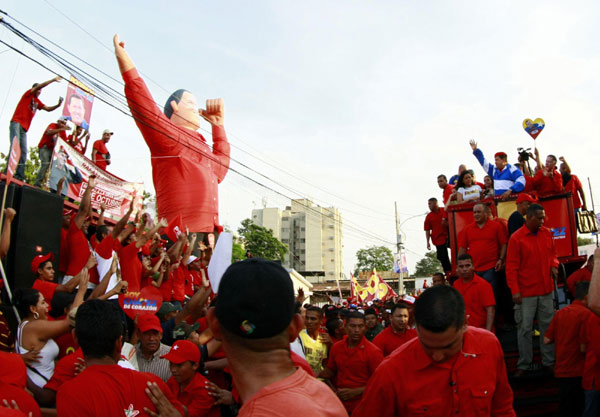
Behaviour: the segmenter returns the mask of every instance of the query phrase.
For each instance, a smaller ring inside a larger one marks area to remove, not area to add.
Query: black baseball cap
[[[288,327],[294,315],[295,300],[293,284],[288,272],[278,263],[259,258],[250,258],[231,264],[224,274],[219,285],[215,312],[221,326],[231,333],[247,339],[261,339],[271,337],[280,333]]]

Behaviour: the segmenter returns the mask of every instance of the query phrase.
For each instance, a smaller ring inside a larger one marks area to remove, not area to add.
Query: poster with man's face
[[[91,114],[94,96],[93,91],[71,75],[67,89],[66,97],[64,104],[62,115],[72,122],[74,124],[83,128],[84,129],[89,130]]]

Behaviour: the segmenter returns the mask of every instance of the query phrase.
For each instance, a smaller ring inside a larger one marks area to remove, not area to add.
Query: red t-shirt
[[[513,393],[508,381],[502,348],[495,335],[490,332],[469,326],[464,335],[462,350],[453,357],[443,362],[434,362],[425,352],[417,338],[405,344],[382,362],[369,381],[360,404],[353,412],[352,417],[375,417],[416,416],[420,415],[473,417],[481,415],[515,417],[513,406]]]
[[[352,348],[348,348],[347,335],[341,341],[334,344],[330,351],[327,363],[327,368],[331,369],[336,375],[336,388],[357,388],[366,386],[369,379],[383,359],[383,353],[377,346],[370,342],[364,337],[357,347]],[[358,404],[362,398],[362,394],[349,400],[342,402],[350,414]]]
[[[54,293],[59,284],[49,281],[45,281],[38,278],[33,282],[32,288],[38,290],[44,297],[49,306],[50,306]],[[50,312],[50,307],[49,310]]]
[[[583,373],[582,386],[584,390],[594,390],[598,391],[600,387],[600,318],[594,314],[588,314],[587,320],[582,328],[580,340],[586,345],[586,352]]]
[[[76,351],[64,357],[57,362],[55,368],[53,375],[44,387],[57,392],[60,387],[66,382],[74,378],[75,378],[75,366],[79,359],[83,359],[83,353],[80,347]]]
[[[562,178],[559,172],[555,169],[553,173],[552,177],[546,177],[541,169],[536,174],[533,179],[533,187],[536,192],[541,196],[557,193],[563,191]]]
[[[445,188],[443,190],[443,204],[445,205],[448,200],[448,199],[452,193],[454,186],[450,184],[447,184]]]
[[[507,243],[507,234],[501,225],[498,222],[487,220],[483,227],[479,227],[476,223],[469,224],[459,235],[459,248],[463,248],[467,249],[468,254],[472,256],[475,270],[480,272],[494,268],[499,258],[501,246]]]
[[[54,147],[58,137],[66,141],[67,137],[65,131],[61,131],[55,134],[47,134],[46,132],[49,130],[54,130],[59,128],[59,125],[56,123],[50,123],[47,127],[38,145],[39,150],[40,149],[45,146],[50,150],[54,149]]]
[[[56,402],[57,414],[62,417],[101,416],[120,416],[125,415],[142,417],[147,415],[144,411],[144,407],[156,412],[156,409],[146,394],[147,382],[152,382],[156,383],[168,400],[184,415],[184,409],[164,382],[158,377],[152,374],[123,368],[118,365],[94,365],[88,367],[75,378],[64,383],[58,390]]]
[[[67,228],[61,227],[61,233],[59,265],[59,271],[65,274],[67,270],[69,263],[69,250],[68,233],[69,229]]]
[[[545,337],[555,342],[555,363],[554,372],[556,377],[562,378],[581,377],[583,374],[583,370],[585,362],[585,353],[581,353],[582,335],[582,328],[591,313],[589,309],[579,300],[575,300],[572,304],[556,312],[548,329],[546,330]]]
[[[59,360],[69,355],[75,351],[80,347],[73,336],[72,332],[68,332],[63,334],[55,338],[55,343],[56,342],[59,348],[59,353],[57,357]]]
[[[214,406],[215,399],[209,395],[205,385],[209,380],[197,372],[191,381],[180,392],[180,384],[175,381],[174,377],[169,378],[167,385],[173,394],[176,396],[177,400],[187,407],[188,417],[218,417],[221,415],[219,406]]]
[[[447,219],[447,214],[443,208],[439,208],[437,212],[433,212],[428,213],[425,219],[424,224],[424,231],[431,231],[431,240],[433,244],[437,246],[442,245],[446,243],[448,238],[448,227],[443,225],[443,219]]]
[[[470,326],[481,328],[485,328],[487,316],[486,307],[495,306],[496,304],[491,284],[479,276],[475,275],[470,282],[466,283],[460,277],[455,281],[453,285],[460,293],[463,297],[465,304],[465,314],[469,315],[468,322]]]
[[[0,351],[0,369],[0,381],[23,389],[26,387],[27,379],[27,372],[25,363],[19,354]]]
[[[159,291],[161,292],[163,299],[163,301],[171,301],[173,296],[173,275],[175,274],[170,273],[167,269],[167,271],[163,277],[163,280],[160,287],[159,286]]]
[[[299,369],[291,375],[281,380],[268,385],[262,388],[246,401],[238,413],[238,417],[289,417],[290,415],[332,417],[347,417],[347,412],[338,397],[322,382],[310,376],[305,372]]]
[[[138,253],[140,249],[136,246],[136,242],[133,242],[119,250],[119,257],[121,268],[122,279],[128,282],[128,292],[138,292],[141,288],[142,264],[138,257]]]
[[[82,231],[77,226],[73,219],[72,219],[69,227],[67,239],[68,239],[69,251],[69,264],[67,268],[66,275],[73,276],[77,275],[85,266],[91,254],[89,242]],[[98,284],[98,275],[95,267],[89,270],[90,278],[89,283]]]
[[[27,131],[29,130],[30,124],[38,108],[42,108],[45,106],[38,98],[33,95],[30,89],[25,92],[18,103],[12,118],[11,121],[19,123],[24,130]]]
[[[184,265],[180,265],[174,272],[173,270],[172,279],[173,292],[172,299],[180,302],[183,304],[185,297],[186,283],[187,269]]]
[[[33,396],[26,392],[24,388],[19,388],[13,385],[0,381],[0,400],[7,400],[9,403],[16,402],[19,410],[27,416],[30,412],[33,417],[41,417],[40,407],[34,399]],[[13,415],[8,413],[6,415],[3,410],[6,410],[3,405],[0,408],[0,416]]]
[[[93,149],[97,151],[95,158],[96,158],[95,163],[100,169],[106,170],[107,164],[105,156],[108,154],[108,150],[104,141],[101,139],[96,141],[95,141],[93,145]]]
[[[84,155],[84,142],[85,138],[83,136],[79,142],[75,143],[76,142],[78,138],[73,134],[72,134],[68,136],[67,141],[76,151],[82,155]]]
[[[390,325],[375,337],[372,343],[380,349],[385,357],[389,356],[396,349],[412,339],[417,337],[417,333],[415,329],[408,329],[403,333],[395,332]]]
[[[575,209],[582,208],[583,204],[579,196],[578,190],[582,190],[583,188],[582,184],[578,177],[572,174],[570,179],[565,186],[565,192],[570,191],[572,194],[573,203]]]
[[[582,282],[590,282],[591,280],[592,272],[586,267],[584,267],[578,270],[577,270],[570,275],[567,280],[567,286],[572,296],[574,296],[576,288],[577,283]]]

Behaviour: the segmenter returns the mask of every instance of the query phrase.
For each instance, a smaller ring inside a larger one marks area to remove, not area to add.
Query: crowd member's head
[[[486,189],[493,189],[494,187],[494,182],[492,177],[488,175],[486,175],[483,182]]]
[[[442,362],[448,360],[461,350],[464,334],[466,330],[465,315],[465,306],[463,298],[457,290],[450,286],[436,286],[425,290],[415,302],[415,318],[419,341],[427,355],[435,362]]]
[[[117,306],[111,302],[94,299],[86,302],[77,309],[75,324],[75,335],[86,359],[99,359],[110,358],[116,363],[120,360],[123,341],[123,323],[121,317],[121,312]]]
[[[366,330],[365,317],[362,313],[358,312],[351,312],[346,320],[345,329],[347,335],[349,343],[353,344],[357,344],[361,341],[365,334]]]
[[[322,309],[316,306],[311,306],[306,308],[305,316],[305,320],[304,324],[306,329],[309,334],[313,334],[319,330],[323,317],[323,313]]]
[[[458,277],[464,279],[468,280],[473,278],[474,274],[474,270],[473,261],[472,257],[468,254],[462,254],[457,257],[457,271]]]
[[[198,106],[194,95],[185,89],[179,89],[171,94],[167,100],[164,107],[164,113],[175,125],[196,130],[200,127],[200,118]]]
[[[516,203],[517,207],[517,211],[523,215],[527,214],[527,210],[532,203],[536,203],[536,200],[532,198],[529,194],[525,193],[520,193],[517,198]]]
[[[151,355],[155,353],[159,350],[162,337],[162,329],[159,318],[155,314],[146,313],[138,316],[137,330],[143,355]]]
[[[105,238],[111,233],[112,233],[112,226],[102,225],[97,225],[96,228],[96,238],[98,242],[100,242]]]
[[[378,323],[377,316],[377,311],[373,308],[367,308],[364,313],[365,317],[365,324],[367,328],[368,329],[372,329],[376,327]]]
[[[460,176],[467,168],[465,164],[460,164],[458,168],[458,175]]]
[[[48,305],[42,294],[38,290],[31,288],[25,288],[19,289],[15,292],[15,304],[22,320],[35,320],[39,319],[43,320],[47,319],[48,309]]]
[[[69,114],[73,123],[77,126],[81,126],[84,121],[85,113],[84,98],[80,95],[75,93],[68,98],[68,102],[67,106]]]
[[[446,282],[444,274],[440,272],[437,272],[432,275],[432,282],[434,286],[439,285],[446,285]]]
[[[176,382],[184,386],[193,379],[200,366],[201,358],[201,353],[197,345],[190,341],[186,340],[178,340],[173,345],[170,351],[161,357],[168,360],[170,363],[170,371]]]
[[[175,341],[180,340],[186,340],[190,341],[199,346],[200,344],[200,336],[197,331],[199,328],[200,324],[196,322],[194,325],[190,325],[184,322],[182,322],[176,326],[173,330],[173,338]]]
[[[395,304],[391,307],[391,311],[390,315],[391,319],[390,324],[393,330],[397,332],[403,332],[407,330],[409,321],[409,308],[407,304],[402,302]]]
[[[560,173],[564,176],[570,176],[571,172],[570,167],[564,162],[560,164]]]
[[[333,338],[337,339],[341,339],[345,334],[344,323],[341,319],[337,318],[332,318],[326,321],[326,328],[329,335]]]
[[[51,302],[51,309],[49,314],[52,318],[57,319],[67,315],[73,303],[75,298],[75,294],[64,292],[55,292]]]
[[[507,163],[507,154],[504,152],[498,152],[494,155],[495,159],[495,165],[498,170],[501,171],[506,167]]]
[[[435,198],[430,198],[428,201],[428,207],[430,211],[437,211],[438,207],[438,200]]]
[[[487,205],[482,203],[478,203],[473,206],[473,215],[474,221],[478,224],[484,224],[487,220],[491,211]]]
[[[458,179],[456,184],[456,188],[467,188],[472,186],[474,182],[473,176],[471,172],[468,170],[464,170],[460,175]]]
[[[53,252],[51,252],[45,255],[38,255],[33,258],[31,265],[31,269],[38,279],[45,281],[53,281],[55,273],[52,262],[54,258]]]
[[[545,212],[543,206],[536,204],[531,204],[527,210],[527,214],[526,225],[530,231],[535,233],[543,226],[545,219]]]
[[[444,189],[445,189],[448,184],[448,182],[447,177],[443,174],[442,174],[437,177],[437,181],[439,188]]]
[[[576,300],[585,301],[586,297],[588,294],[589,290],[590,282],[585,281],[581,281],[576,284],[575,288],[575,292],[574,296]]]
[[[164,322],[176,316],[178,312],[178,309],[173,303],[169,302],[163,302],[160,308],[156,314],[161,322]]]
[[[557,159],[555,155],[549,154],[546,159],[546,165],[547,170],[552,170],[556,169],[557,161]]]
[[[254,353],[269,352],[282,349],[289,350],[289,344],[296,339],[302,326],[300,316],[295,313],[295,296],[292,282],[288,272],[278,263],[258,258],[251,258],[231,264],[223,276],[219,286],[216,307],[208,309],[207,318],[211,329],[216,338],[223,341],[223,345],[228,357],[245,351],[244,355]],[[307,318],[315,314],[321,320],[322,312],[310,306],[307,310]],[[307,319],[307,324],[318,329],[318,325]]]
[[[101,138],[106,144],[111,138],[111,137],[114,133],[109,129],[105,129],[102,134],[102,138]]]

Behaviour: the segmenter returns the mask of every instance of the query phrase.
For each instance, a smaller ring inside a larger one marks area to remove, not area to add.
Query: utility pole
[[[397,252],[398,258],[403,265],[403,242],[402,235],[400,229],[397,206],[397,202],[395,202],[395,219],[396,225],[397,247]],[[403,277],[404,273],[399,265],[398,282],[398,296],[404,293]]]

